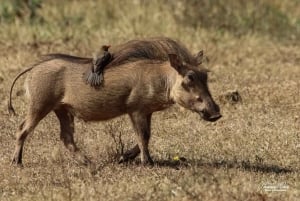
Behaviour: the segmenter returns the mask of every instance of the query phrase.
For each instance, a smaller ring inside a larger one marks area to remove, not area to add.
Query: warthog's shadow
[[[171,159],[169,160],[161,160],[155,161],[155,165],[161,167],[169,167],[177,169],[181,168],[198,167],[219,168],[229,168],[229,169],[233,168],[240,169],[251,172],[273,173],[280,174],[284,173],[282,174],[288,173],[297,172],[297,170],[291,168],[278,166],[278,165],[271,164],[267,164],[262,162],[254,162],[252,163],[248,160],[237,161],[235,160],[215,160],[211,161],[197,160],[189,160],[187,159],[175,161]]]

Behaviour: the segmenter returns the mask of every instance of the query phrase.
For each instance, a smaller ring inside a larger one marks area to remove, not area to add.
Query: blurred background
[[[1,0],[0,7],[0,43],[2,47],[9,47],[19,45],[41,46],[46,43],[56,47],[47,47],[59,50],[59,46],[63,46],[63,50],[76,53],[76,51],[86,54],[92,49],[105,43],[115,44],[138,37],[161,36],[169,36],[189,44],[189,48],[196,49],[195,45],[217,42],[225,38],[242,38],[248,35],[252,35],[256,37],[283,43],[298,43],[300,36],[300,0],[230,0],[226,1],[220,0],[155,0],[151,1],[143,0],[122,1],[116,0],[87,0],[83,1],[77,0]]]

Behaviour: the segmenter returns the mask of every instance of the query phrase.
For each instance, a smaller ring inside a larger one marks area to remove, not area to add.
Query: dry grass
[[[58,8],[55,1],[44,3],[42,10],[37,11],[43,22],[30,22],[25,15],[24,19],[14,19],[8,22],[1,22],[0,37],[0,129],[0,200],[297,200],[300,196],[300,69],[300,48],[297,41],[287,37],[283,41],[263,31],[250,31],[238,36],[229,30],[219,32],[218,27],[188,26],[177,22],[178,18],[170,12],[167,2],[161,4],[156,1],[149,3],[142,1],[121,2],[117,1],[90,1],[79,3],[75,1],[64,1]],[[15,75],[39,55],[51,52],[62,52],[85,56],[90,56],[94,50],[104,43],[114,44],[138,37],[165,35],[181,40],[194,52],[202,48],[210,59],[208,66],[212,71],[209,82],[212,93],[222,110],[223,118],[214,123],[203,122],[196,114],[173,107],[166,111],[157,113],[153,116],[152,135],[150,150],[155,161],[155,167],[141,167],[137,161],[129,164],[119,165],[116,161],[116,155],[133,146],[136,142],[127,115],[107,122],[87,123],[76,120],[76,141],[81,149],[96,163],[98,169],[94,170],[77,165],[67,153],[59,139],[59,126],[55,115],[51,114],[43,120],[26,142],[24,153],[24,169],[9,166],[14,146],[14,134],[25,113],[26,103],[23,94],[22,81],[18,83],[14,97],[14,103],[19,116],[11,118],[7,113],[6,106],[10,84]],[[297,7],[290,1],[275,1],[274,5],[290,19],[291,26],[296,25],[299,18]],[[290,188],[284,192],[266,192],[262,187],[267,183],[276,185],[285,184]],[[241,101],[235,102],[229,91],[237,91],[241,97]],[[186,161],[173,161],[174,156],[184,157]],[[296,26],[292,30],[297,39],[299,32]],[[118,142],[121,136],[122,147]],[[116,138],[116,144],[111,136]]]

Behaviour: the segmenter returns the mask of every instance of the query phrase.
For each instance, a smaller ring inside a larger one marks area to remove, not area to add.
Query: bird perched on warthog
[[[99,54],[99,52],[94,55],[91,67],[85,74],[84,77],[85,82],[90,85],[94,87],[100,86],[103,82],[103,72],[105,67],[112,59],[112,55],[109,51],[110,46],[106,45],[103,45],[101,49],[102,50]]]
[[[200,115],[206,121],[216,121],[221,117],[220,110],[209,92],[207,80],[207,70],[197,67],[203,56],[203,52],[193,55],[181,44],[169,38],[154,38],[156,39],[138,40],[130,41],[122,45],[115,47],[113,60],[104,68],[104,83],[97,91],[82,81],[82,76],[90,67],[92,58],[83,58],[60,54],[49,55],[32,67],[21,72],[15,79],[11,87],[9,109],[13,111],[11,100],[12,89],[17,79],[25,73],[29,71],[25,88],[29,97],[28,112],[16,135],[16,145],[12,163],[22,165],[22,152],[25,139],[49,112],[54,111],[60,122],[61,131],[60,136],[67,149],[72,152],[77,160],[83,163],[90,163],[88,159],[79,151],[73,139],[74,129],[74,117],[80,118],[86,121],[96,121],[107,120],[127,113],[132,121],[137,138],[137,145],[122,156],[121,162],[135,158],[140,152],[142,164],[153,164],[148,147],[151,134],[150,129],[151,117],[154,112],[168,108],[174,104],[178,104]]]

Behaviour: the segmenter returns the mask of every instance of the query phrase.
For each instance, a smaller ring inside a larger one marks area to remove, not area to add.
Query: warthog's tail
[[[10,91],[8,105],[8,110],[9,114],[11,114],[16,115],[15,111],[12,105],[12,94],[13,88],[17,80],[24,74],[31,70],[33,70],[31,69],[35,66],[32,66],[28,68],[23,71],[16,76],[11,86]]]

